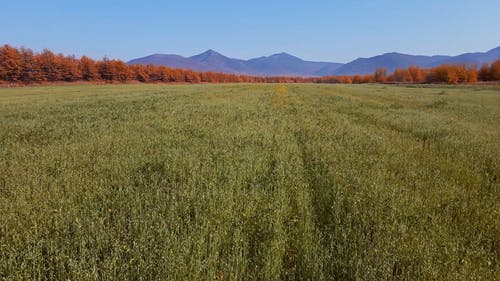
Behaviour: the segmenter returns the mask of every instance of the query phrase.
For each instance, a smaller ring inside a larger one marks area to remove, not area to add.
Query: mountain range
[[[372,74],[377,68],[386,67],[390,73],[397,68],[406,68],[412,65],[424,68],[445,64],[463,64],[480,66],[484,63],[489,63],[500,58],[500,46],[485,52],[467,53],[456,56],[446,56],[442,55],[430,56],[395,53],[388,53],[368,58],[359,58],[345,64],[332,62],[319,62],[307,61],[286,53],[282,53],[246,60],[227,57],[213,50],[209,50],[197,55],[189,57],[169,54],[156,54],[131,60],[127,64],[150,64],[175,68],[190,69],[198,71],[209,71],[260,76],[300,76],[305,77],[339,75]]]

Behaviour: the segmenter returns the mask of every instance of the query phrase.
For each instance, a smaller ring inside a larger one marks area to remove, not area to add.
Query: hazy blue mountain
[[[343,64],[338,63],[316,62],[306,61],[292,55],[285,53],[279,53],[266,57],[262,57],[248,60],[247,63],[255,74],[267,76],[270,75],[303,76],[323,76],[319,73],[323,70],[330,69],[331,73]]]
[[[386,67],[390,73],[397,68],[406,68],[412,65],[425,68],[443,64],[474,64],[479,66],[485,62],[491,62],[500,58],[500,46],[487,52],[468,53],[456,56],[430,56],[403,54],[394,52],[367,58],[359,58],[346,64],[327,62],[317,62],[307,61],[286,53],[282,53],[246,60],[231,58],[225,56],[213,50],[209,50],[191,57],[185,57],[177,55],[171,55],[157,54],[129,61],[128,64],[145,64],[162,65],[174,68],[192,69],[198,71],[210,71],[261,76],[301,76],[305,77],[314,76],[370,74],[379,68]]]
[[[412,65],[417,66],[425,67],[437,62],[450,58],[446,56],[432,56],[410,55],[398,53],[388,53],[370,58],[359,58],[351,62],[344,65],[337,70],[334,74],[341,75],[370,74],[379,68],[384,67],[388,68],[388,72],[392,72],[397,68],[406,68]]]
[[[359,58],[351,62],[344,65],[335,71],[336,76],[337,75],[371,74],[378,68],[383,67],[387,67],[388,71],[391,72],[398,68],[406,68],[412,65],[423,67],[423,68],[437,66],[443,64],[461,64],[481,66],[484,63],[489,63],[500,58],[500,46],[487,52],[468,53],[456,56],[430,56],[412,55],[396,53],[389,53],[369,58]]]
[[[249,69],[244,60],[230,58],[223,55],[213,50],[208,50],[202,53],[188,58],[192,61],[197,62],[203,65],[210,70],[220,72],[235,73],[240,74],[251,73],[250,69]]]
[[[339,63],[324,63],[324,66],[320,69],[317,71],[316,71],[314,76],[327,76],[335,74],[338,69],[344,65],[345,64]]]
[[[152,55],[132,60],[126,63],[131,65],[136,64],[146,64],[144,65],[150,64],[158,66],[167,66],[173,68],[191,69],[195,70],[204,71],[208,70],[208,66],[206,65],[178,55],[158,54],[154,54]]]
[[[319,62],[314,62],[306,61],[286,53],[275,54],[270,56],[257,58],[248,60],[244,60],[227,57],[213,50],[209,50],[200,54],[186,58],[178,55],[163,55],[157,54],[136,59],[129,61],[128,64],[145,64],[162,65],[177,68],[191,69],[199,71],[210,71],[263,76],[276,76],[280,75],[287,76],[320,76],[333,74],[336,69],[343,65],[339,63]]]
[[[460,64],[475,65],[479,67],[484,63],[489,63],[495,60],[500,59],[500,47],[498,47],[485,52],[467,53],[453,57],[440,61],[437,65],[442,64]],[[435,66],[437,64],[432,65]]]

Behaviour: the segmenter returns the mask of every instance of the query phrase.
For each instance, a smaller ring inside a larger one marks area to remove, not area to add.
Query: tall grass
[[[189,86],[137,85],[48,87],[0,89],[0,279],[5,280],[497,280],[500,273],[500,88],[493,86],[454,87],[409,87],[370,85],[193,85]]]

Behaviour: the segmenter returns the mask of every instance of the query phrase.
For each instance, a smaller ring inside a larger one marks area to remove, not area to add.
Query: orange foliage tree
[[[500,81],[500,60],[497,60],[493,62],[490,67],[489,76],[492,81]]]
[[[82,56],[79,61],[79,70],[81,74],[81,78],[86,81],[95,81],[99,79],[99,74],[96,62],[93,60],[85,56]]]
[[[484,63],[480,69],[478,73],[478,79],[482,81],[489,81],[490,79],[490,72],[489,65],[486,63]]]
[[[414,83],[421,83],[425,81],[425,75],[424,71],[417,66],[410,66],[408,69],[408,71],[411,77],[411,81]]]
[[[20,81],[23,70],[23,58],[21,54],[17,49],[12,47],[8,45],[5,45],[0,48],[0,80],[11,82],[16,82]]]
[[[398,68],[393,73],[393,74],[388,77],[388,81],[394,82],[411,83],[413,82],[412,76],[409,70],[410,69],[406,69]]]
[[[386,81],[387,79],[387,69],[386,67],[382,67],[382,68],[377,69],[374,73],[373,77],[375,82],[381,83]]]
[[[37,62],[33,51],[29,49],[21,48],[20,52],[22,60],[22,72],[19,80],[25,82],[23,83],[27,83],[40,82],[42,79],[40,66]]]

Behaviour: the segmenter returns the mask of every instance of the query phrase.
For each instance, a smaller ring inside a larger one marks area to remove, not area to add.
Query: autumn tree
[[[359,84],[363,81],[361,81],[361,76],[359,75],[354,75],[352,78],[352,83],[355,84]]]
[[[447,67],[444,67],[445,78],[444,82],[448,83],[449,84],[456,84],[459,82],[459,78],[458,74],[454,69],[449,66],[445,66]]]
[[[384,67],[377,69],[374,73],[374,78],[375,82],[380,83],[385,82],[387,79],[387,68],[385,67]]]
[[[98,74],[99,72],[100,79],[107,81],[111,81],[115,79],[115,74],[112,68],[112,65],[110,60],[106,57],[104,57],[98,64]]]
[[[3,45],[5,46],[0,47],[0,80],[11,82],[18,82],[21,78],[23,70],[22,66],[23,64],[23,59],[21,53],[17,49],[12,47],[8,45]]]
[[[185,73],[184,77],[184,82],[191,83],[198,83],[202,80],[201,79],[199,74],[195,72],[190,70],[186,70]]]
[[[454,84],[458,83],[458,77],[455,72],[451,70],[451,66],[449,65],[440,65],[442,66],[435,67],[431,69],[430,70],[428,75],[426,79],[426,82],[431,83],[445,83]]]
[[[151,64],[150,65],[146,65],[146,69],[149,75],[149,81],[152,82],[163,82],[163,74],[159,66],[155,66]]]
[[[478,72],[478,79],[482,81],[488,81],[490,78],[489,71],[490,71],[488,63],[484,63],[481,67]]]
[[[470,69],[466,69],[466,82],[469,83],[476,83],[478,80],[478,73],[477,69],[473,68],[468,68]]]
[[[132,65],[131,67],[130,65],[130,70],[135,80],[145,83],[145,82],[149,82],[149,74],[147,73],[147,69],[143,66],[145,65]]]
[[[93,60],[85,56],[82,56],[79,61],[79,70],[81,74],[81,78],[86,81],[94,81],[99,79],[99,74],[96,62]]]
[[[113,60],[111,61],[112,69],[113,73],[114,71],[115,79],[121,82],[125,82],[131,80],[132,80],[132,74],[130,70],[126,64],[122,61],[118,60]]]
[[[352,78],[351,76],[342,76],[338,77],[338,79],[340,83],[351,84],[353,83]]]
[[[37,62],[33,51],[30,49],[21,48],[19,51],[22,59],[22,72],[20,77],[20,81],[24,83],[28,83],[39,82],[43,80],[43,76],[41,71],[40,66]]]
[[[59,79],[58,72],[58,67],[56,61],[56,56],[50,50],[46,49],[44,49],[40,54],[36,56],[37,63],[38,63],[42,73],[41,76],[41,80],[46,81],[56,81]]]
[[[66,81],[68,82],[77,81],[82,79],[82,75],[79,66],[79,62],[72,56],[66,57],[60,54],[57,56],[58,68],[58,80]]]
[[[394,73],[387,79],[390,81],[406,83],[410,83],[413,82],[412,77],[408,69],[399,68],[394,71]]]
[[[410,66],[408,69],[408,71],[411,77],[411,81],[414,83],[421,83],[425,81],[425,76],[424,71],[417,66]]]
[[[489,73],[491,81],[500,81],[500,60],[496,60],[491,64]]]

